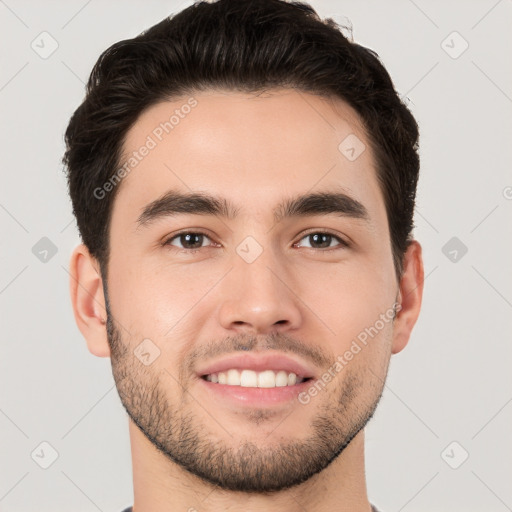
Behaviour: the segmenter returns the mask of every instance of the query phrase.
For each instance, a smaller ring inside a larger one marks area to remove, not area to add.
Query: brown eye
[[[206,234],[199,232],[194,232],[190,231],[188,232],[183,232],[173,236],[163,243],[164,246],[171,246],[177,249],[182,249],[188,252],[194,252],[199,249],[203,247],[204,238],[209,239],[209,238]],[[176,240],[177,240],[181,246],[171,243]]]
[[[349,244],[339,237],[335,235],[328,232],[317,231],[315,232],[311,232],[305,235],[301,240],[308,240],[310,245],[305,247],[313,249],[335,249],[340,247],[348,247]],[[333,246],[331,245],[333,241],[338,242],[338,245]]]

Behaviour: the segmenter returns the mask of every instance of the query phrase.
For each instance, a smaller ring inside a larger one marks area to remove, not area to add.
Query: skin
[[[375,410],[382,393],[391,356],[405,348],[420,311],[424,276],[420,243],[412,241],[405,255],[402,279],[395,276],[385,206],[368,140],[356,112],[342,101],[285,89],[259,95],[215,90],[193,94],[199,104],[122,180],[113,208],[110,235],[111,252],[108,268],[108,316],[105,306],[105,290],[98,263],[81,244],[71,258],[71,293],[75,318],[92,354],[111,358],[113,373],[122,403],[128,412],[134,479],[134,511],[296,511],[298,506],[309,512],[332,510],[370,512],[364,470],[364,427]],[[321,375],[350,348],[352,341],[398,301],[402,309],[306,405],[293,400],[283,405],[259,408],[233,405],[198,392],[200,384],[194,370],[213,356],[234,354],[243,349],[258,352],[270,349],[297,357]],[[206,192],[229,199],[241,209],[236,220],[200,215],[167,216],[141,229],[136,222],[144,207],[171,189]],[[371,222],[332,214],[288,219],[275,223],[271,211],[283,199],[303,193],[341,188],[367,208]],[[141,115],[123,142],[126,154],[138,149],[152,131],[189,97],[156,104]],[[348,134],[355,134],[367,147],[355,161],[350,161],[337,149]],[[170,247],[161,244],[186,227],[189,232],[205,231],[209,235],[195,244],[199,251],[191,254],[183,238],[175,238]],[[161,353],[150,365],[143,365],[133,352],[143,339],[150,339]],[[235,250],[247,236],[252,236],[264,251],[249,264]],[[352,242],[347,249],[335,238],[327,242],[328,250],[305,235],[326,230]]]

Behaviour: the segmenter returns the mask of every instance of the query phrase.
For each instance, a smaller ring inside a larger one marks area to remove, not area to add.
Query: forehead
[[[370,147],[358,114],[342,100],[322,97],[294,90],[284,89],[257,94],[228,91],[199,92],[156,104],[142,113],[125,137],[121,165],[125,170],[116,202],[134,210],[133,216],[137,217],[144,206],[171,190],[181,190],[185,192],[204,192],[221,197],[230,197],[240,216],[253,216],[282,201],[283,196],[295,196],[306,191],[325,190],[332,186],[366,203],[371,216],[385,214]]]

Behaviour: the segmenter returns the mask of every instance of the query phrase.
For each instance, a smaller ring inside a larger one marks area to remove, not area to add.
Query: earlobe
[[[80,244],[73,251],[70,262],[70,294],[76,323],[87,343],[90,352],[99,357],[110,357],[110,350],[108,342],[106,326],[106,314],[103,284],[97,260],[92,257],[85,245]]]
[[[404,256],[404,269],[402,277],[400,281],[400,287],[397,302],[402,305],[395,318],[394,325],[392,348],[392,354],[396,354],[405,348],[409,340],[411,333],[420,313],[423,292],[424,272],[421,245],[416,240],[412,240]]]

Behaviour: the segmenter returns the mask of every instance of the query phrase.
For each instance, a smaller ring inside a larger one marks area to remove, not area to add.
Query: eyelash
[[[163,242],[162,245],[166,247],[171,247],[177,250],[181,253],[194,254],[199,251],[209,247],[202,247],[195,249],[183,249],[171,245],[172,241],[184,235],[191,234],[202,235],[211,240],[211,237],[206,233],[200,230],[185,231],[175,234]],[[339,246],[323,249],[307,248],[322,252],[330,252],[336,250],[349,248],[350,244],[342,238],[329,231],[313,230],[302,235],[299,241],[293,244],[295,246],[299,242],[308,236],[315,234],[323,234],[331,236],[339,242]]]

